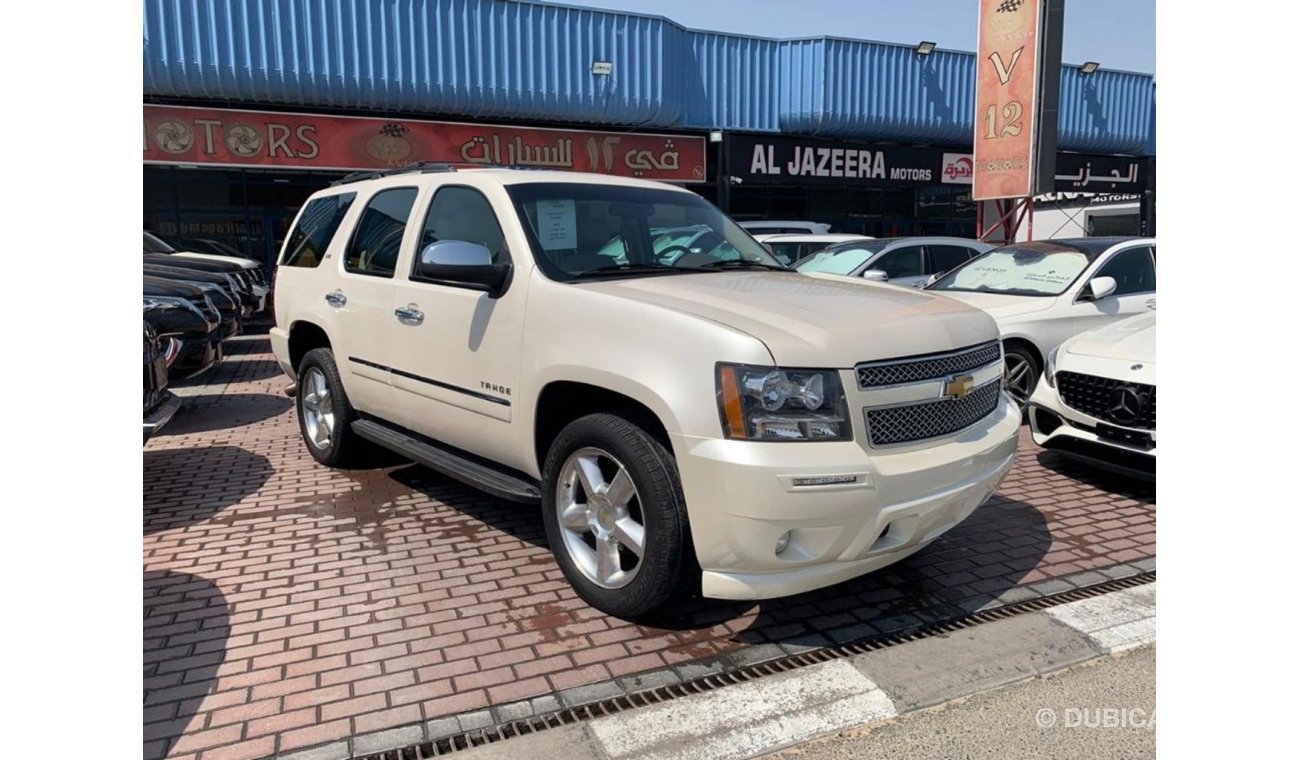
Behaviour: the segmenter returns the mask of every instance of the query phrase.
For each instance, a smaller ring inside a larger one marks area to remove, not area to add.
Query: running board
[[[515,502],[536,503],[540,501],[540,488],[537,482],[482,462],[466,454],[459,453],[372,420],[363,419],[352,422],[352,431],[362,438],[399,454],[442,474],[500,498]]]

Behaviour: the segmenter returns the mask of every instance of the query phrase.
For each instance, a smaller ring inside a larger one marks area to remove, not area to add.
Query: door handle
[[[424,314],[417,308],[415,304],[409,304],[404,307],[398,307],[393,312],[401,323],[409,325],[417,325],[421,324],[424,318]]]
[[[1146,301],[1146,307],[1149,309],[1156,309],[1157,305],[1156,299],[1153,298]]]
[[[346,296],[339,290],[336,290],[325,295],[325,301],[331,306],[335,308],[341,308],[346,304],[347,300]]]

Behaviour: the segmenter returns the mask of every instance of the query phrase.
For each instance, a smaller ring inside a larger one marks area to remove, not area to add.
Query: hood
[[[965,291],[929,290],[928,292],[941,294],[987,312],[998,321],[1035,313],[1050,308],[1059,296],[1027,296]]]
[[[243,269],[255,269],[261,266],[259,262],[245,258],[238,258],[231,256],[224,256],[216,254],[209,254],[190,251],[178,251],[170,255],[196,260],[211,261],[236,264]]]
[[[1083,333],[1068,342],[1065,349],[1071,355],[1090,356],[1151,364],[1156,363],[1156,312],[1150,312],[1116,322],[1101,328]]]
[[[846,368],[861,362],[946,351],[999,338],[996,324],[980,312],[952,299],[917,290],[838,277],[776,272],[722,272],[607,280],[574,286],[686,313],[747,333],[765,344],[777,363],[784,366]]]
[[[194,258],[180,254],[143,254],[143,260],[144,264],[151,264],[211,272],[238,272],[245,268],[231,260],[214,260]]]
[[[150,276],[143,276],[143,296],[163,296],[187,298],[199,298],[205,293],[201,288],[178,281]]]

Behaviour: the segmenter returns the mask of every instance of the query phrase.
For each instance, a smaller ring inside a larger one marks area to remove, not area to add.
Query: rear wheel
[[[686,586],[691,565],[685,507],[675,461],[669,450],[631,421],[611,414],[595,414],[578,419],[563,429],[549,450],[543,470],[543,515],[548,541],[565,576],[585,601],[604,612],[621,617],[640,617],[660,607]]]
[[[330,467],[345,466],[359,460],[364,443],[353,434],[350,426],[356,415],[348,400],[330,349],[318,348],[306,353],[298,367],[298,386],[296,401],[301,433],[308,450],[317,461]]]

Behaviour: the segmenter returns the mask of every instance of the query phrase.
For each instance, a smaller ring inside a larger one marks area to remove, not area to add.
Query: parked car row
[[[145,325],[145,440],[168,421],[179,404],[166,388],[168,384],[200,375],[215,366],[223,356],[222,342],[241,333],[245,320],[265,309],[269,290],[263,268],[251,260],[218,254],[181,251],[146,230],[142,265],[143,314]]]

